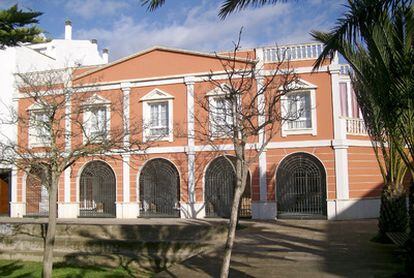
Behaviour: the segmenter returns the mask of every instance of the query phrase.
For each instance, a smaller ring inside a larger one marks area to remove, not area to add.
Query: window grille
[[[139,179],[140,216],[145,217],[180,217],[180,185],[179,174],[175,166],[167,160],[159,158],[161,159],[154,159],[147,162],[141,171]]]
[[[221,156],[212,161],[206,170],[205,179],[205,201],[206,217],[220,217],[229,218],[231,213],[231,208],[234,195],[234,190],[236,182],[236,176],[233,168],[227,158]],[[246,187],[241,199],[239,215],[242,217],[251,217],[251,205],[250,178],[248,175]],[[232,157],[227,157],[230,158],[234,164],[236,159]]]
[[[30,171],[27,176],[26,181],[26,216],[46,217],[49,213],[49,202],[48,191],[46,185],[46,173],[42,168],[38,167],[33,167]]]
[[[116,179],[114,173],[108,164],[102,161],[92,161],[87,164],[81,173],[80,182],[80,217],[116,217],[116,208],[115,204],[116,200]]]
[[[305,153],[296,153],[290,155],[282,161],[278,168],[276,176],[277,206],[278,215],[282,217],[318,217],[326,215],[326,174],[322,163],[312,155]]]

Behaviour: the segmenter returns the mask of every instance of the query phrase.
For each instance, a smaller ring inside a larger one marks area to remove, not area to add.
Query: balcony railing
[[[323,49],[323,44],[315,43],[306,43],[308,44],[287,45],[283,46],[265,47],[263,49],[264,62],[269,63],[283,61],[296,61],[301,60],[316,59],[321,53]]]
[[[364,136],[368,135],[364,122],[362,119],[354,118],[345,118],[346,122],[346,128],[347,134],[354,135],[360,135]]]

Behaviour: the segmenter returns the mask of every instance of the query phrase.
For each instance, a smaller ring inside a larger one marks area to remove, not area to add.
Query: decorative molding
[[[166,92],[157,88],[156,88],[152,90],[140,99],[140,101],[152,101],[165,100],[174,99],[174,96],[173,96]]]

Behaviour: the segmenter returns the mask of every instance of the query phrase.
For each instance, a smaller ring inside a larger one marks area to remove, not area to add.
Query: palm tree
[[[405,170],[401,162],[414,173],[414,61],[414,9],[412,0],[349,0],[347,6],[348,10],[342,18],[338,19],[336,26],[329,33],[314,31],[310,34],[317,40],[324,43],[325,47],[314,68],[318,67],[337,50],[348,62],[352,66],[353,73],[351,77],[359,103],[376,151],[381,150],[382,155],[377,155],[384,179],[384,187],[381,200],[381,206],[379,224],[380,234],[390,231],[405,231],[407,221],[404,190],[401,183]],[[410,210],[411,254],[407,264],[407,271],[414,272],[414,196],[411,196]],[[414,194],[414,184],[411,184],[411,194]]]
[[[226,18],[227,16],[236,11],[239,11],[248,7],[249,6],[260,6],[268,4],[275,4],[279,2],[285,2],[288,0],[223,0],[220,9],[219,13],[219,17],[222,19]],[[141,0],[141,4],[148,7],[149,11],[153,11],[165,4],[165,0]]]

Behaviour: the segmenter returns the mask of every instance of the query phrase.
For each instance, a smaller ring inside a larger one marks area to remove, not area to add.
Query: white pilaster
[[[10,217],[23,217],[26,213],[26,204],[23,202],[18,202],[17,199],[17,168],[14,167],[12,170],[11,179],[11,188],[10,186],[11,192],[10,213]]]
[[[341,118],[340,117],[340,111],[341,103],[339,81],[340,67],[337,63],[330,65],[329,69],[331,74],[332,86],[333,121],[334,125],[334,140],[331,142],[334,150],[335,160],[336,190],[335,212],[328,211],[328,215],[333,216],[333,214],[336,219],[341,210],[338,206],[339,201],[348,200],[349,198],[349,187],[348,152],[348,145],[346,141],[346,120]],[[328,205],[328,209],[332,210],[334,208]]]
[[[130,144],[130,96],[131,84],[129,83],[121,83],[121,87],[123,92],[123,102],[124,120],[123,118],[124,126],[124,147],[128,148]]]
[[[130,202],[130,155],[122,155],[123,161],[123,202],[127,202],[126,203]]]
[[[71,167],[68,167],[64,172],[64,201],[65,203],[69,203],[70,201],[70,191],[71,173]]]
[[[187,88],[187,122],[188,144],[187,148],[188,168],[188,197],[189,201],[188,208],[194,208],[196,200],[195,197],[195,135],[194,122],[195,124],[194,115],[194,89],[195,77],[185,77],[184,82]],[[193,209],[187,209],[185,213],[181,213],[182,216],[187,215],[190,217],[198,217],[198,214],[195,214]]]
[[[66,96],[65,111],[65,148],[66,152],[70,152],[71,148],[71,97],[69,94]]]
[[[265,99],[264,95],[262,91],[263,90],[264,78],[262,74],[263,68],[263,49],[259,48],[260,49],[256,49],[256,59],[259,61],[256,66],[256,71],[257,93],[259,94],[257,98],[258,104],[258,111],[265,111]],[[259,176],[260,198],[260,202],[267,202],[267,166],[266,149],[259,155]],[[258,140],[259,138],[258,147],[261,150],[265,141],[265,133],[264,129],[259,131]],[[259,114],[258,119],[259,126],[265,122],[265,113]]]

